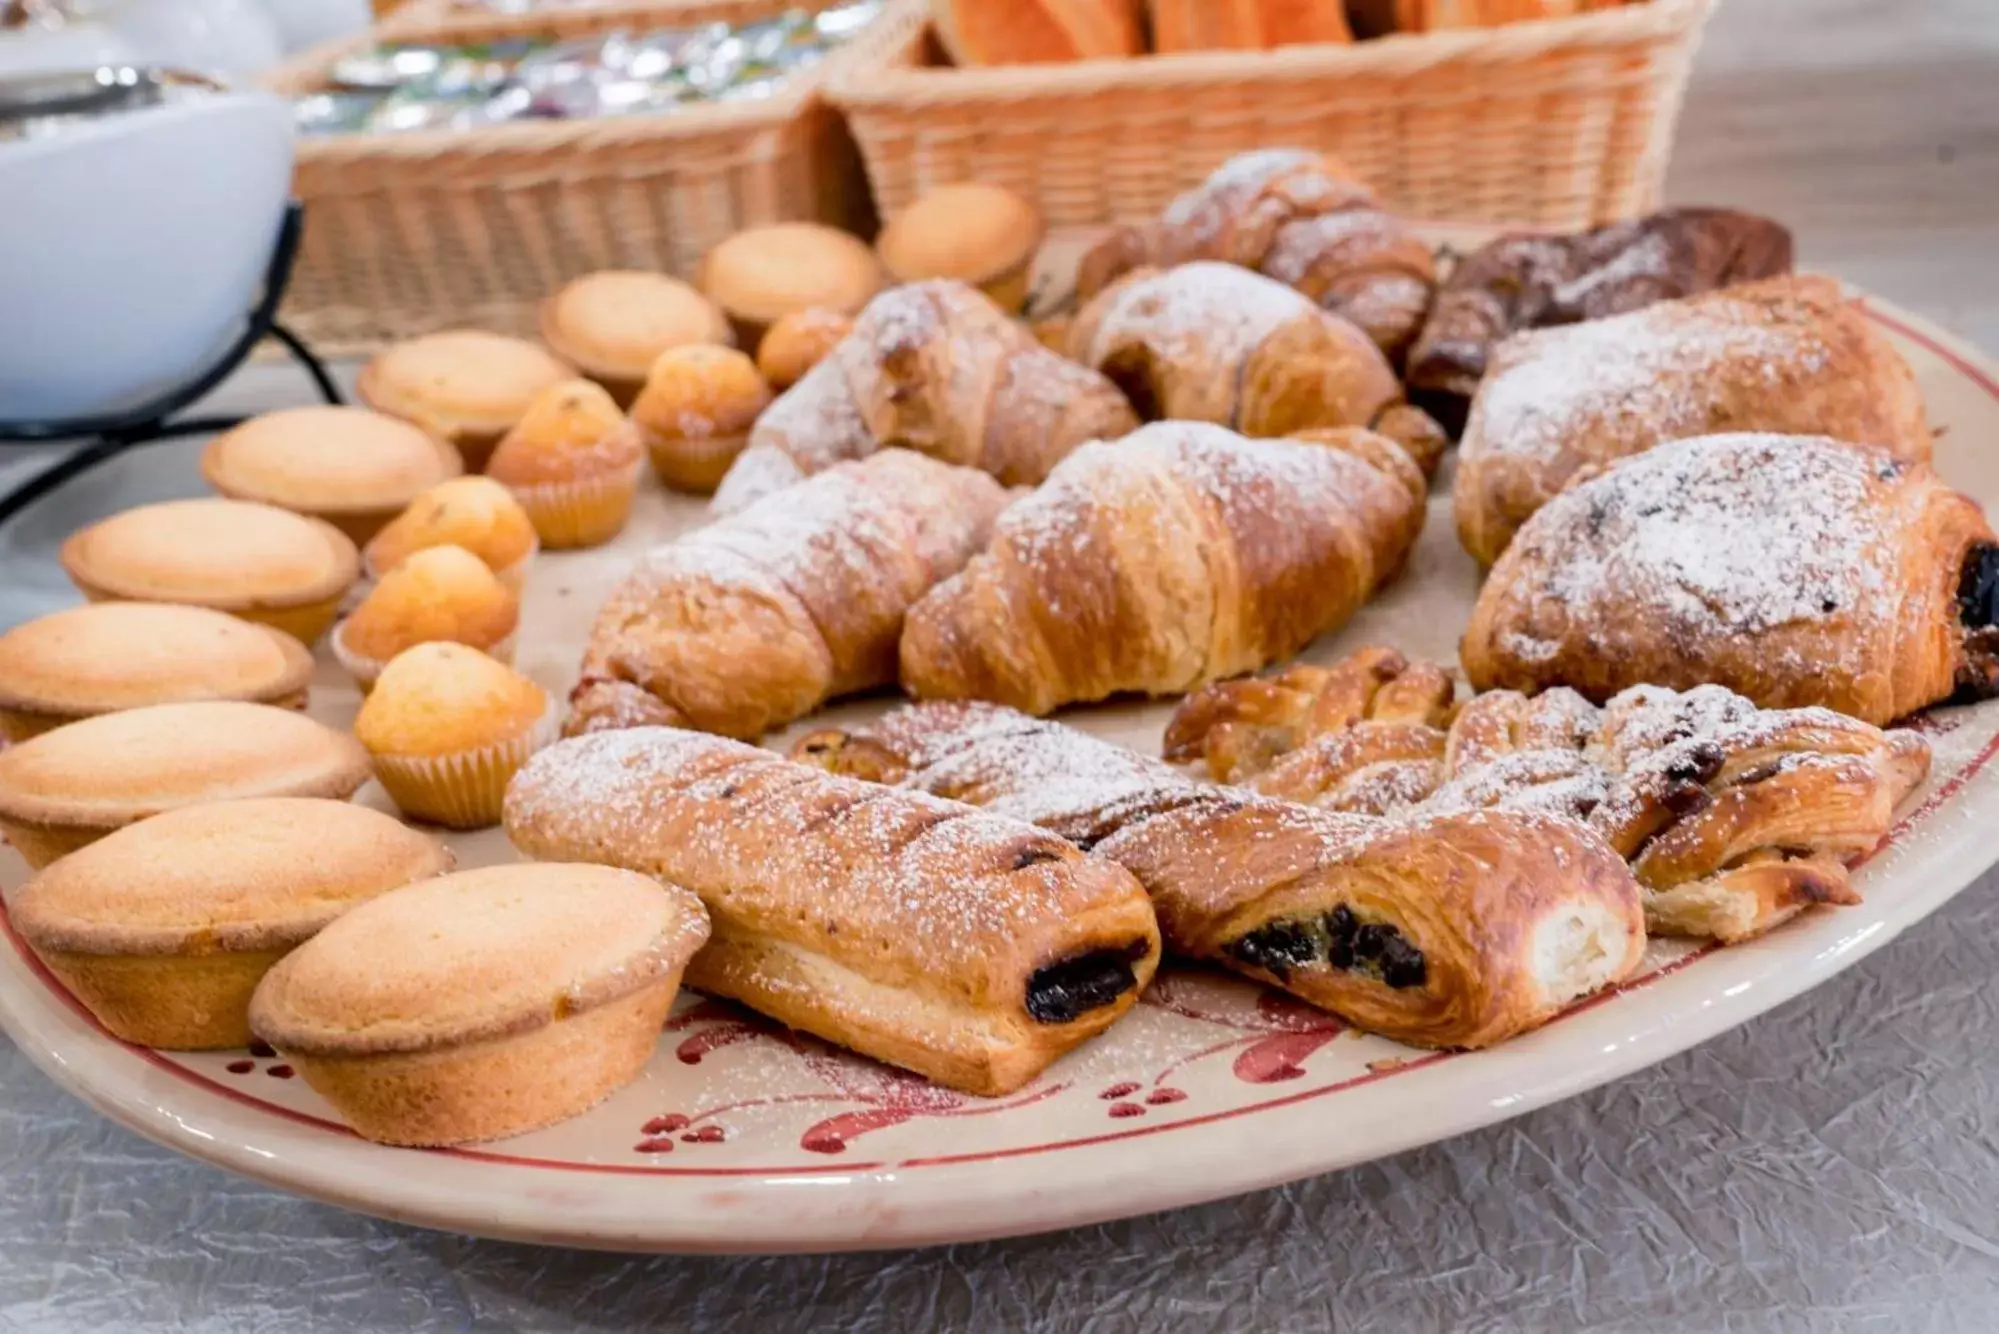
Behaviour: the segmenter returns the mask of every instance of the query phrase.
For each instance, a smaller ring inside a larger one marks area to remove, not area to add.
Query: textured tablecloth
[[[469,1240],[374,1221],[274,1192],[155,1148],[70,1100],[0,1038],[0,1329],[377,1330],[1383,1330],[1999,1330],[1999,896],[1989,875],[1933,917],[1831,983],[1726,1036],[1609,1087],[1489,1130],[1330,1177],[1210,1206],[1040,1238],[915,1253],[777,1259],[621,1258]],[[1987,343],[1999,343],[1999,268],[1988,261],[1999,207],[1999,7],[1986,0],[1747,0],[1725,8],[1701,62],[1675,176],[1675,197],[1766,208],[1798,226],[1807,258]],[[78,483],[0,535],[0,627],[71,600],[49,551],[76,522],[147,498],[198,492],[190,445],[175,445]],[[231,384],[217,410],[303,401],[303,381],[262,366]],[[0,489],[19,465],[0,452]]]

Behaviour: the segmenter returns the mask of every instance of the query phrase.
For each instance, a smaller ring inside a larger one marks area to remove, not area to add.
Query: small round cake
[[[83,718],[156,704],[208,700],[239,700],[303,709],[313,670],[312,656],[298,641],[280,631],[206,608],[159,603],[99,602],[50,614],[0,634],[0,738],[17,742]]]
[[[632,410],[632,421],[642,435],[655,470],[663,483],[674,490],[711,495],[744,447],[749,431],[771,400],[771,390],[748,355],[731,348],[695,345],[665,351],[656,362]]]
[[[111,832],[161,812],[206,802],[273,796],[350,797],[368,777],[368,757],[356,741],[294,711],[261,704],[228,701],[156,705],[83,719],[0,752],[0,828],[33,866],[40,867]]]
[[[280,629],[309,646],[324,633],[359,573],[359,554],[353,542],[329,523],[268,505],[225,499],[193,499],[147,505],[120,513],[71,535],[62,545],[60,559],[71,578],[90,599],[182,603],[223,611]]]
[[[878,239],[877,250],[888,272],[903,283],[936,278],[955,279],[980,287],[997,305],[1016,315],[1026,306],[1032,265],[1044,235],[1041,217],[1030,203],[1005,188],[974,183],[945,186],[922,197],[890,222]]]
[[[473,330],[454,330],[412,339],[383,350],[364,367],[356,383],[360,397],[373,409],[421,426],[455,445],[470,469],[479,470],[499,440],[519,421],[539,392],[572,376],[573,371],[540,345],[520,339]]]
[[[840,312],[814,308],[785,314],[773,323],[762,339],[757,355],[759,370],[774,390],[781,392],[799,381],[851,333],[854,327],[854,317]]]
[[[201,467],[208,482],[226,497],[269,504],[327,520],[360,544],[367,541],[424,490],[463,471],[463,463],[455,447],[402,420],[358,408],[315,406],[267,413],[213,439],[202,454]]]
[[[864,242],[843,231],[814,223],[792,222],[745,230],[725,239],[705,256],[698,275],[699,288],[722,308],[734,325],[739,347],[758,347],[767,328],[786,313],[818,308],[855,316],[887,283],[876,254]]]
[[[539,547],[539,539],[525,510],[504,486],[488,477],[474,476],[448,480],[421,494],[368,544],[363,553],[365,574],[377,580],[419,551],[449,545],[468,550],[488,566],[517,597],[523,591],[526,574]]]
[[[643,462],[644,444],[605,389],[588,380],[569,380],[546,389],[496,450],[489,465],[489,475],[507,486],[529,515],[544,547],[566,549],[599,545],[615,537],[629,519]]]
[[[270,970],[250,1006],[251,1026],[365,1138],[393,1145],[439,1146],[506,1137],[561,1121],[585,1111],[634,1079],[650,1059],[678,989],[682,970],[710,933],[706,911],[693,894],[630,871],[586,865],[516,864],[441,876],[381,895],[347,913]]]
[[[173,810],[119,830],[46,868],[20,891],[9,908],[15,926],[45,964],[117,1038],[172,1050],[241,1047],[251,1041],[247,1008],[256,985],[275,962],[352,906],[385,891],[450,870],[451,856],[439,843],[382,813],[342,801],[307,798],[269,798],[204,804]]]
[[[695,344],[729,344],[733,335],[723,311],[692,286],[660,273],[617,270],[590,274],[570,282],[544,305],[541,317],[542,337],[552,350],[607,389],[620,404],[629,404],[640,390],[655,359],[668,349]]]
[[[479,558],[463,548],[447,545],[420,550],[388,572],[349,617],[336,626],[330,643],[336,656],[364,691],[371,687],[390,659],[419,644],[443,641],[466,645],[503,661],[510,660],[519,617],[519,600]]]
[[[454,828],[481,828],[500,822],[507,783],[537,750],[554,738],[558,721],[549,696],[539,685],[479,651],[452,643],[428,643],[409,649],[388,662],[356,718],[355,734],[373,759],[375,774],[400,809],[411,817]]]

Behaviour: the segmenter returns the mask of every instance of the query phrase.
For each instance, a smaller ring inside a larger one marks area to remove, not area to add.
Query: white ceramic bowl
[[[55,136],[0,144],[0,288],[7,318],[0,319],[0,420],[65,420],[135,405],[197,376],[225,349],[258,299],[287,198],[292,166],[292,114],[287,102],[266,93],[228,93],[86,122]]]

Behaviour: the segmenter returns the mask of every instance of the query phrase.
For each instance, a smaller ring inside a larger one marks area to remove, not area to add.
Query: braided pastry
[[[1642,685],[1623,692],[1601,710],[1573,691],[1558,688],[1536,697],[1498,690],[1467,701],[1448,725],[1315,708],[1309,696],[1293,708],[1300,716],[1330,721],[1322,730],[1297,729],[1294,749],[1252,751],[1255,772],[1237,772],[1251,791],[1321,807],[1419,819],[1493,809],[1544,813],[1586,823],[1631,864],[1643,888],[1650,931],[1737,941],[1764,933],[1814,903],[1857,904],[1847,867],[1879,846],[1898,804],[1923,780],[1929,766],[1929,745],[1912,731],[1885,731],[1824,708],[1768,710],[1716,685],[1684,692]],[[1235,694],[1251,712],[1268,693],[1260,682],[1230,682],[1213,687],[1199,714],[1226,717]],[[1367,767],[1367,758],[1402,752],[1431,759],[1429,769],[1409,762],[1398,785],[1387,785]],[[1332,684],[1400,659],[1384,650],[1367,650],[1326,675]],[[1223,764],[1238,760],[1224,724],[1206,734],[1220,743]],[[1182,748],[1199,755],[1192,726],[1183,728]]]
[[[761,414],[743,451],[716,490],[713,508],[724,515],[844,460],[860,458],[892,444],[988,472],[1007,485],[1036,485],[1066,455],[1085,441],[1121,437],[1139,424],[1122,394],[1103,377],[1042,346],[1034,336],[973,287],[945,279],[896,287],[875,298],[860,314],[851,333]]]
[[[1999,543],[1975,502],[1947,487],[1928,465],[1825,438],[1732,434],[1668,444],[1573,486],[1532,517],[1494,568],[1476,604],[1460,653],[1473,686],[1533,691],[1564,684],[1599,702],[1632,685],[1724,685],[1767,707],[1822,705],[1880,725],[1951,697],[1982,698],[1999,689]]]
[[[908,617],[901,644],[901,680],[920,699],[991,699],[1037,714],[1123,692],[1171,695],[1287,657],[1351,616],[1403,562],[1425,518],[1425,488],[1419,471],[1394,443],[1365,432],[1331,432],[1311,440],[1249,440],[1213,426],[1178,421],[1149,427],[1117,442],[1091,444],[1064,461],[1044,485],[1001,515],[987,550],[918,603]]]
[[[1573,822],[1502,810],[1397,822],[1326,812],[1196,782],[1164,764],[1071,729],[988,704],[937,704],[904,707],[857,734],[826,730],[800,740],[793,757],[844,774],[945,796],[1038,825],[1130,870],[1151,896],[1167,947],[1276,985],[1369,1031],[1422,1046],[1485,1047],[1536,1026],[1577,999],[1630,975],[1643,956],[1644,934],[1636,887],[1625,865],[1590,832]]]
[[[1407,222],[1383,207],[1372,191],[1338,160],[1305,150],[1281,148],[1242,153],[1222,165],[1201,186],[1180,196],[1154,224],[1118,230],[1083,258],[1078,272],[1077,295],[1086,302],[1133,270],[1214,260],[1249,268],[1297,290],[1310,301],[1362,328],[1387,358],[1398,363],[1423,322],[1437,278],[1431,249]]]

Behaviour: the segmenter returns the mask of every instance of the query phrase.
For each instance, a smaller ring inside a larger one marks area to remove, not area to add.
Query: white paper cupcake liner
[[[528,513],[544,546],[558,549],[594,546],[612,539],[628,521],[639,478],[646,461],[643,454],[626,467],[605,476],[567,482],[512,486],[512,491]]]
[[[527,733],[505,742],[438,756],[404,756],[376,753],[373,758],[376,777],[402,812],[411,818],[458,829],[479,829],[500,823],[507,784],[537,751],[556,740],[560,723],[560,710],[552,699],[549,708]]]

